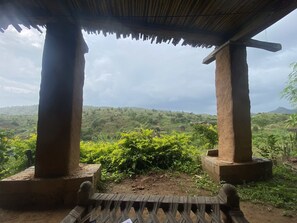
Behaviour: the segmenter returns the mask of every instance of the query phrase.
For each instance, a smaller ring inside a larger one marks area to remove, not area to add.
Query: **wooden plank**
[[[226,46],[230,44],[230,41],[228,41],[226,42],[220,46],[215,48],[216,49],[212,51],[208,56],[203,59],[203,64],[208,64],[214,61],[215,59],[216,54]]]
[[[250,47],[262,49],[273,52],[276,52],[282,49],[282,47],[280,43],[275,43],[262,41],[251,39],[243,41],[232,41],[230,40],[218,47],[213,51],[206,57],[203,60],[203,64],[208,64],[214,61],[215,59],[216,54],[226,46],[230,44],[239,45],[244,45],[248,47]]]
[[[88,208],[80,206],[76,206],[75,208],[71,210],[71,212],[60,222],[63,223],[73,223],[77,222],[77,219],[80,219],[86,210]]]
[[[232,222],[237,223],[249,223],[245,217],[244,216],[243,212],[239,210],[231,210],[229,213],[232,220]]]
[[[251,47],[263,49],[268,51],[275,52],[280,51],[282,49],[282,45],[279,43],[266,42],[252,39],[246,41],[244,41],[243,44],[248,47]]]
[[[149,212],[149,218],[155,222],[158,222],[157,213],[159,208],[163,209],[166,216],[169,221],[176,222],[176,215],[178,210],[182,217],[186,222],[191,222],[190,215],[190,211],[191,209],[196,216],[198,222],[206,222],[205,217],[206,212],[212,217],[212,221],[219,223],[220,221],[220,210],[222,201],[217,197],[206,197],[202,196],[198,197],[176,196],[143,195],[110,194],[95,194],[92,198],[93,201],[95,197],[102,200],[97,201],[93,210],[100,206],[102,209],[101,215],[97,217],[103,221],[106,220],[122,219],[120,215],[118,215],[120,209],[124,218],[128,217],[132,206],[136,214],[135,219],[143,220],[143,216],[142,216],[145,206]],[[89,219],[92,212],[90,209],[89,213],[85,213],[88,207],[82,207],[78,206],[61,222],[66,223],[73,223],[82,218],[85,219]],[[233,209],[229,213],[234,222],[241,223],[248,223],[240,209]]]

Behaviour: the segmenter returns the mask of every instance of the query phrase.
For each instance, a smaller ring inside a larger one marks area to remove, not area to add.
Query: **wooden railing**
[[[235,187],[229,184],[222,185],[218,195],[213,197],[201,196],[167,196],[145,195],[112,194],[94,193],[91,182],[84,182],[80,187],[78,194],[78,204],[62,221],[62,223],[83,223],[87,222],[108,223],[134,222],[141,223],[147,222],[152,223],[164,222],[169,223],[181,222],[186,223],[194,222],[201,223],[207,222],[228,223],[248,223],[239,207],[239,199]]]

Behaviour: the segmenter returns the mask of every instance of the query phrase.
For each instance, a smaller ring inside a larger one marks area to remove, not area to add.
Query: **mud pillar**
[[[82,113],[82,100],[84,77],[84,67],[85,63],[84,56],[88,49],[82,35],[80,26],[64,21],[47,24],[47,29],[44,47],[42,66],[38,120],[36,157],[35,172],[35,177],[42,177],[47,178],[64,176],[68,175],[77,169],[79,165],[80,145],[80,136]]]
[[[272,174],[272,165],[271,161],[257,158],[252,158],[252,143],[250,105],[248,82],[248,68],[246,60],[246,47],[242,45],[228,45],[219,51],[216,55],[216,89],[217,105],[218,133],[219,137],[218,150],[210,150],[207,155],[202,157],[202,165],[204,170],[215,180],[219,182],[223,181],[234,184],[266,179],[270,178]]]
[[[35,159],[35,168],[31,167],[15,175],[0,181],[0,207],[11,208],[21,208],[30,206],[39,207],[53,207],[59,205],[63,205],[72,206],[77,204],[77,191],[79,187],[83,182],[88,181],[92,182],[93,189],[97,187],[98,180],[100,179],[101,168],[100,164],[79,164],[80,142],[80,135],[82,112],[82,99],[84,76],[84,55],[87,51],[87,47],[85,43],[79,26],[66,21],[47,24],[47,30],[44,48],[42,66],[38,125],[37,134],[37,146]]]
[[[251,129],[250,104],[248,82],[248,66],[246,60],[246,46],[230,45],[220,51],[216,56],[216,88],[217,106],[218,128],[219,142],[218,149],[219,147],[218,154],[220,160],[231,162],[248,162],[252,160]]]

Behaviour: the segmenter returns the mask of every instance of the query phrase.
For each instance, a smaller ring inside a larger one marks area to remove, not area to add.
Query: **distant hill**
[[[85,106],[84,105],[82,117],[81,140],[97,140],[104,139],[113,140],[118,138],[121,132],[125,132],[139,128],[150,128],[162,133],[175,131],[180,132],[191,132],[193,129],[192,125],[199,123],[216,123],[217,119],[215,115],[196,114],[184,112],[162,111],[153,109],[133,108],[124,107],[126,108],[101,107]],[[9,130],[22,137],[26,137],[31,133],[36,133],[38,115],[37,117],[38,105],[34,105],[32,106],[20,106],[0,108],[0,130],[3,129]],[[261,132],[261,134],[267,130],[271,135],[274,128],[277,133],[286,131],[285,122],[289,117],[289,113],[296,112],[296,111],[283,108],[279,108],[269,113],[260,113],[252,115],[252,129],[256,132]]]
[[[282,107],[278,107],[278,108],[272,111],[271,111],[267,113],[282,114],[293,114],[297,113],[297,109],[289,109]]]
[[[119,132],[128,131],[138,128],[146,128],[157,129],[165,132],[178,131],[183,132],[192,130],[192,124],[199,123],[216,123],[216,116],[210,115],[202,115],[184,112],[162,111],[153,109],[131,108],[126,107],[124,108],[102,107],[85,106],[83,107],[81,136],[83,140],[98,139],[98,138],[119,136]],[[30,133],[36,132],[38,105],[32,106],[20,106],[0,108],[0,129],[9,129],[14,131],[15,133],[23,135]]]
[[[7,115],[37,115],[38,113],[38,105],[31,105],[29,106],[18,106],[4,107],[0,107],[0,114]]]

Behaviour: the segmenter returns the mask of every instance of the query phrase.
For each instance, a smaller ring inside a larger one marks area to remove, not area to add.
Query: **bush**
[[[167,135],[156,135],[154,131],[149,129],[141,129],[138,131],[134,131],[127,133],[121,133],[121,139],[116,142],[81,142],[81,161],[88,163],[101,163],[103,167],[107,172],[115,174],[120,173],[132,175],[148,171],[154,169],[166,169],[179,170],[185,172],[195,171],[200,165],[197,158],[200,152],[191,145],[191,137],[185,134],[175,133]]]
[[[217,126],[212,124],[192,124],[193,130],[194,128],[193,139],[198,142],[197,143],[198,146],[203,148],[206,149],[213,149],[218,143],[218,139]]]
[[[36,134],[33,134],[26,138],[15,137],[12,132],[7,131],[3,130],[0,130],[0,164],[1,162],[0,171],[0,179],[16,173],[28,167],[28,160],[26,155],[26,151],[31,150],[33,157],[34,161],[35,152],[36,138]]]

